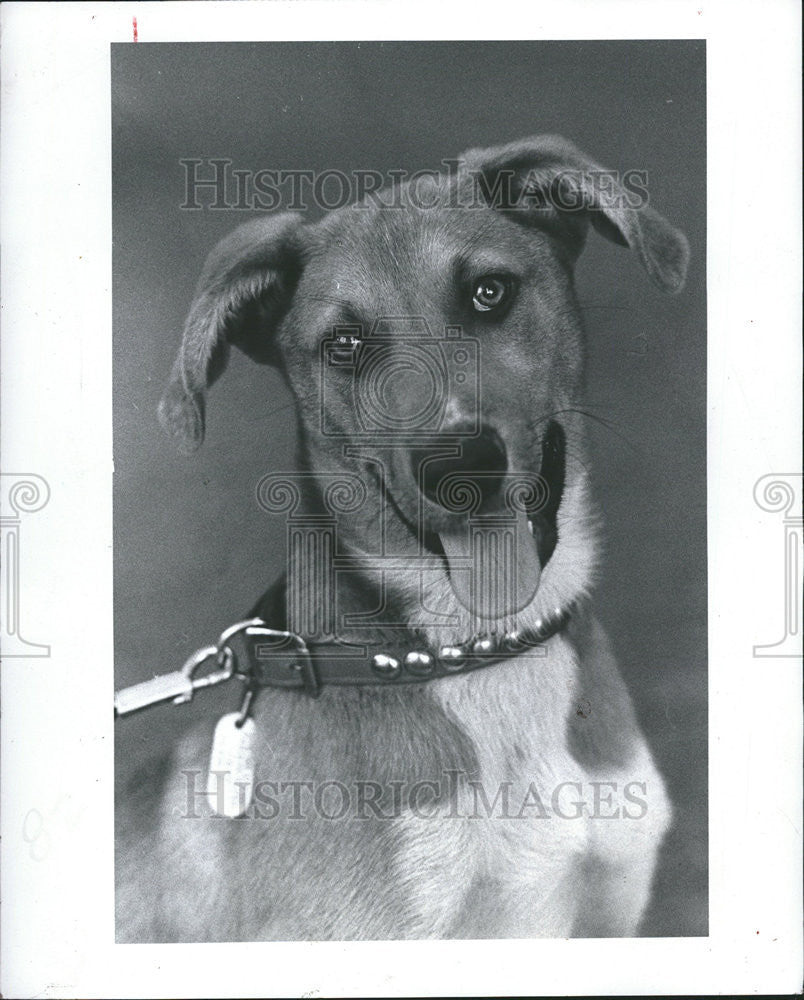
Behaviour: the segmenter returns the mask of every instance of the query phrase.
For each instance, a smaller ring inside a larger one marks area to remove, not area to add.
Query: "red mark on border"
[[[136,43],[138,42],[138,33],[137,18],[133,16],[132,20],[133,28],[133,42]]]

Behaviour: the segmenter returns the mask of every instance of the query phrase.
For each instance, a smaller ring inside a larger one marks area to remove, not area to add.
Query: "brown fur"
[[[558,515],[558,545],[520,622],[528,625],[554,607],[579,602],[571,628],[548,643],[543,655],[523,655],[483,670],[408,688],[326,688],[317,701],[301,693],[264,690],[253,712],[260,736],[256,781],[379,782],[386,818],[292,818],[187,818],[187,771],[196,771],[202,788],[214,719],[182,743],[158,782],[141,781],[138,792],[153,790],[144,823],[120,820],[118,939],[172,941],[554,936],[635,933],[648,899],[656,854],[670,819],[670,807],[606,640],[588,602],[597,560],[596,517],[588,498],[586,441],[579,407],[583,377],[583,339],[571,272],[590,222],[606,237],[631,246],[654,281],[669,292],[681,287],[686,267],[687,241],[651,209],[634,209],[587,186],[595,164],[563,139],[538,137],[495,149],[470,151],[458,176],[429,183],[430,209],[345,208],[308,227],[293,215],[257,219],[240,228],[212,252],[199,284],[160,417],[182,446],[191,450],[203,439],[205,390],[222,373],[230,343],[283,371],[296,401],[302,462],[315,473],[343,471],[373,478],[377,468],[364,458],[350,457],[320,432],[318,344],[335,323],[392,315],[425,315],[434,331],[455,322],[483,341],[483,419],[501,430],[513,468],[538,471],[540,440],[547,422],[558,413],[567,437],[567,482]],[[533,786],[546,795],[564,782],[578,782],[587,798],[597,783],[638,784],[647,810],[638,818],[544,817],[536,806],[522,819],[471,817],[478,780],[491,795],[504,784],[518,804]],[[389,583],[389,608],[436,646],[472,632],[442,568],[428,573],[419,594],[419,573],[399,571]],[[457,211],[449,206],[470,184],[470,168],[482,174],[489,190],[507,169],[516,195],[526,188],[546,192],[561,178],[585,195],[586,211],[570,213],[496,205]],[[390,551],[414,554],[417,486],[398,451],[387,460],[386,530]],[[503,269],[517,275],[517,300],[498,324],[466,313],[460,297],[461,277]],[[342,584],[340,610],[364,611],[377,605],[377,574],[366,562],[363,574]],[[431,818],[416,817],[409,801],[393,802],[389,788],[421,781],[441,783]],[[345,527],[342,543],[359,556],[380,521],[380,506]],[[457,389],[448,404],[448,418],[459,422],[471,401]],[[348,434],[356,421],[344,397],[334,414]],[[428,510],[429,528],[440,529],[439,511]],[[452,625],[433,625],[438,613],[453,615]],[[140,809],[139,800],[123,795],[123,808]],[[314,493],[304,503],[315,511]]]

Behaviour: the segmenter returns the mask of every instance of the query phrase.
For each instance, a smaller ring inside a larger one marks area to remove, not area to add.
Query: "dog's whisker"
[[[544,420],[567,413],[575,413],[592,421],[607,430],[631,451],[636,454],[640,454],[643,450],[638,443],[617,429],[619,425],[615,422],[599,415],[587,408],[573,407],[569,407],[553,411],[542,418]]]
[[[316,301],[334,305],[346,311],[353,309],[353,303],[351,303],[345,299],[336,296],[324,295],[310,295],[309,298],[312,301]]]
[[[589,304],[579,303],[579,307],[582,311],[595,310],[621,311],[626,312],[634,312],[633,306],[627,305],[601,304]]]

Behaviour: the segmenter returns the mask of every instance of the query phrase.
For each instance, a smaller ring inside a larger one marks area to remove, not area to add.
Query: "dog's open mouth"
[[[560,424],[551,420],[543,439],[539,477],[522,477],[526,487],[518,496],[503,487],[477,512],[465,517],[455,517],[448,526],[424,534],[425,546],[445,559],[452,589],[461,604],[475,616],[485,619],[499,619],[519,612],[532,601],[538,589],[542,572],[553,554],[558,538],[557,515],[564,491],[565,471],[565,434]],[[513,474],[510,481],[515,484],[518,478]],[[535,481],[537,489],[527,489]]]

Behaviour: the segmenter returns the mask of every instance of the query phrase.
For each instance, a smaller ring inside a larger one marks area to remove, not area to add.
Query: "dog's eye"
[[[330,341],[328,347],[328,364],[337,366],[339,365],[346,366],[354,365],[355,361],[357,350],[361,343],[361,338],[350,333],[345,334],[337,334]]]
[[[338,348],[347,349],[352,349],[358,346],[360,342],[360,338],[353,335],[339,335],[335,337],[335,342]]]
[[[473,294],[473,307],[479,312],[487,312],[497,308],[505,301],[509,290],[509,284],[504,278],[493,275],[483,277],[476,282]]]

